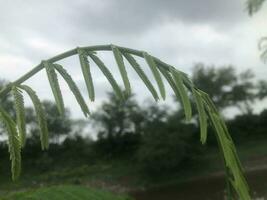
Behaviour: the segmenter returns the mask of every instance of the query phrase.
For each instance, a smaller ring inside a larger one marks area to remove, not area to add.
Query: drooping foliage
[[[138,56],[145,60],[152,73],[157,84],[160,95],[164,100],[166,96],[164,78],[170,86],[181,103],[187,120],[191,119],[193,105],[196,105],[199,115],[201,137],[201,142],[205,143],[207,136],[207,125],[209,124],[214,128],[219,147],[223,156],[223,160],[225,168],[229,194],[235,191],[234,196],[238,196],[241,199],[246,200],[250,199],[249,189],[240,163],[237,155],[235,147],[227,128],[222,118],[208,94],[196,87],[186,74],[167,64],[145,52],[117,46],[113,45],[104,45],[100,46],[82,47],[74,49],[42,62],[36,67],[16,81],[8,85],[0,93],[0,98],[2,98],[12,90],[16,101],[16,123],[2,107],[0,107],[0,116],[6,128],[9,137],[9,150],[11,156],[13,179],[15,179],[19,176],[21,162],[20,151],[25,141],[25,127],[23,97],[21,91],[25,91],[30,97],[34,105],[41,132],[41,145],[43,149],[48,148],[49,141],[47,125],[45,113],[41,102],[35,92],[28,86],[21,84],[26,80],[41,70],[45,69],[56,101],[59,113],[64,114],[64,104],[62,95],[56,75],[60,74],[66,82],[75,97],[85,116],[90,114],[88,107],[75,82],[65,68],[56,62],[72,55],[78,54],[86,86],[89,94],[89,98],[93,101],[95,98],[92,76],[90,70],[90,61],[94,62],[109,82],[118,98],[123,102],[131,92],[130,82],[128,78],[127,69],[124,61],[127,60],[137,73],[147,88],[151,93],[155,100],[159,99],[158,91],[154,87],[134,57]],[[117,64],[125,87],[125,91],[120,88],[114,76],[97,54],[97,51],[105,51],[113,51],[113,53]],[[191,92],[192,95],[192,105],[189,96]]]
[[[265,62],[267,62],[267,37],[262,37],[259,43],[259,48],[261,52],[261,59]]]
[[[250,16],[251,16],[259,11],[262,7],[265,1],[266,0],[247,0],[247,9]],[[260,40],[259,44],[259,48],[261,52],[261,57],[264,62],[266,62],[267,60],[267,37],[262,37]]]
[[[266,0],[247,0],[247,7],[249,14],[249,15],[253,15],[255,13],[259,11],[265,1]]]
[[[223,111],[230,107],[234,107],[240,110],[243,114],[252,113],[255,101],[262,99],[266,97],[266,83],[262,80],[254,81],[255,75],[251,70],[246,70],[242,72],[238,73],[233,66],[229,65],[219,67],[210,65],[205,65],[201,63],[197,63],[194,68],[192,75],[192,80],[197,87],[202,90],[209,94],[210,97],[216,106],[219,111]]]

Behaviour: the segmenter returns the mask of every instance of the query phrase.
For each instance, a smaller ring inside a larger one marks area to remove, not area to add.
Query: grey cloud
[[[0,21],[2,29],[0,33],[15,36],[20,35],[26,38],[29,30],[42,35],[49,35],[62,40],[65,38],[74,39],[76,34],[86,31],[87,33],[98,32],[113,33],[121,35],[126,33],[135,35],[148,29],[152,26],[165,22],[167,20],[181,21],[182,23],[201,24],[212,24],[218,27],[228,25],[228,29],[247,15],[244,11],[244,2],[240,0],[235,1],[229,0],[164,0],[105,0],[99,1],[95,0],[85,1],[87,0],[65,1],[61,0],[55,1],[50,0],[46,1],[37,1],[33,0],[25,1],[16,0],[12,1],[2,1]]]
[[[244,2],[237,0],[238,1],[226,0],[201,0],[203,1],[195,0],[164,0],[166,1],[158,0],[127,0],[129,1],[121,0],[115,0],[111,1],[102,1],[105,2],[112,2],[108,8],[108,6],[101,9],[97,16],[88,9],[88,4],[84,4],[81,8],[81,12],[76,13],[72,20],[75,24],[88,30],[88,31],[101,30],[105,29],[105,30],[113,33],[122,34],[129,33],[136,34],[141,31],[148,29],[152,26],[160,24],[166,21],[179,21],[183,23],[198,24],[211,24],[218,27],[228,27],[228,29],[241,20],[247,17],[244,11]]]
[[[111,43],[145,50],[154,55],[186,72],[190,72],[190,67],[196,62],[212,63],[216,64],[231,63],[237,66],[251,66],[260,64],[257,53],[256,45],[257,33],[251,30],[256,23],[249,23],[247,14],[244,10],[244,0],[141,0],[76,0],[72,1],[60,0],[51,0],[43,1],[29,0],[25,1],[19,0],[6,1],[0,0],[0,55],[20,56],[26,60],[24,64],[12,64],[20,70],[30,70],[33,66],[23,68],[19,66],[31,63],[39,64],[40,60],[53,56],[61,51],[67,50],[77,46]],[[85,85],[81,78],[77,59],[72,61],[67,58],[66,65],[71,74],[77,77],[77,82],[86,96]],[[107,81],[102,81],[103,74],[94,71],[98,100],[103,99],[108,85]],[[130,77],[139,98],[149,94],[145,89],[141,91],[144,86],[134,72],[129,70]],[[52,97],[44,88],[43,84],[48,81],[41,78],[32,83],[41,93],[43,98]],[[30,43],[32,39],[42,39],[48,46],[38,48]],[[267,72],[262,70],[262,65],[258,65],[257,74],[264,76]],[[15,78],[11,68],[4,71],[10,74],[11,79]],[[74,103],[73,98],[67,98],[71,108]],[[111,59],[107,58],[105,63],[112,65]],[[80,110],[77,105],[72,111]],[[116,68],[113,73],[118,73]],[[22,58],[17,62],[23,62]],[[148,68],[144,69],[149,72]]]
[[[17,0],[9,1],[0,0],[0,24],[1,28],[0,37],[8,41],[9,47],[3,48],[0,43],[0,52],[3,51],[15,54],[25,55],[29,59],[33,59],[37,61],[41,58],[37,55],[42,55],[42,58],[49,55],[30,48],[27,39],[35,37],[47,38],[52,42],[59,46],[62,44],[71,48],[75,45],[84,44],[84,40],[93,43],[102,43],[118,41],[127,41],[127,44],[133,42],[147,31],[153,29],[153,26],[159,26],[165,22],[176,21],[189,25],[196,24],[206,24],[224,29],[223,31],[230,29],[247,15],[243,12],[244,2],[241,0],[234,1],[230,0],[162,0],[106,0],[99,1],[95,0],[81,0],[69,1],[59,0],[55,1],[51,0],[43,1],[30,0],[26,1]]]

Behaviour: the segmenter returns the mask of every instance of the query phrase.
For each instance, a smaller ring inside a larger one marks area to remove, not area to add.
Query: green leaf
[[[217,136],[219,145],[221,148],[225,162],[226,169],[229,169],[230,175],[228,175],[228,179],[231,183],[231,185],[241,199],[250,200],[251,198],[249,192],[248,186],[245,178],[243,174],[240,162],[237,158],[238,157],[232,140],[230,136],[226,131],[224,123],[222,123],[223,121],[217,112],[214,112],[214,109],[211,108],[209,104],[210,104],[211,100],[207,99],[209,101],[206,105],[208,106],[207,109],[209,112],[209,117],[215,130],[215,132]]]
[[[206,106],[205,107],[211,112],[217,114],[218,112],[217,108],[216,107],[211,99],[208,94],[202,91],[203,90],[198,90],[198,91],[201,95],[203,99],[203,103],[204,102]]]
[[[83,50],[78,48],[78,51],[80,63],[82,70],[83,75],[86,85],[90,100],[93,101],[95,100],[95,94],[93,82],[90,69],[90,65],[88,60],[86,52]]]
[[[134,57],[127,53],[123,53],[124,56],[136,72],[142,80],[148,89],[151,93],[155,100],[158,101],[159,99],[158,95],[154,87],[140,66],[134,58]]]
[[[178,90],[172,77],[169,71],[168,71],[164,68],[160,66],[159,65],[159,70],[165,78],[171,87],[175,94],[175,95],[177,98],[178,100],[180,97],[180,95]]]
[[[162,74],[165,78],[171,87],[174,92],[177,99],[181,99],[183,106],[183,107],[185,111],[186,120],[188,120],[188,122],[191,118],[191,112],[192,114],[191,108],[191,104],[188,98],[189,104],[186,101],[186,99],[184,100],[183,99],[181,88],[178,87],[177,84],[169,71],[160,66],[159,65],[159,69]],[[184,102],[185,101],[186,104],[184,104]],[[186,96],[188,99],[187,95]]]
[[[123,80],[127,96],[128,94],[128,97],[131,93],[131,88],[127,73],[127,71],[126,71],[122,55],[118,47],[117,47],[113,45],[111,45],[111,46],[113,53],[114,57],[119,68],[119,70]]]
[[[207,117],[206,112],[205,110],[203,101],[201,95],[198,91],[199,90],[193,89],[193,94],[195,101],[199,116],[200,130],[201,135],[200,139],[202,144],[205,144],[207,139]]]
[[[21,147],[24,147],[26,138],[26,126],[25,115],[25,111],[23,95],[22,96],[20,89],[15,86],[12,87],[12,92],[14,99],[15,110],[16,114],[16,118],[18,130]]]
[[[151,70],[158,85],[162,98],[164,99],[166,98],[166,94],[164,85],[162,79],[158,70],[158,68],[152,56],[151,57],[148,53],[144,52],[143,55],[147,63]]]
[[[53,93],[58,110],[61,115],[64,115],[65,111],[63,98],[62,95],[59,84],[56,72],[54,66],[46,61],[44,61],[43,64],[45,67],[47,74],[48,79]]]
[[[46,115],[41,102],[39,98],[36,94],[34,90],[32,90],[29,86],[25,85],[23,85],[17,86],[27,93],[31,99],[33,103],[35,110],[37,116],[38,122],[40,129],[41,135],[40,133],[41,146],[43,150],[46,149],[48,149],[49,145],[48,127],[47,126]]]
[[[263,49],[262,52],[260,56],[263,61],[263,62],[267,62],[267,47],[264,51]]]
[[[119,86],[113,76],[109,70],[105,65],[97,56],[90,52],[88,52],[89,55],[91,59],[92,59],[102,72],[110,83],[114,91],[118,97],[119,98],[122,100],[124,100],[124,96]]]
[[[248,186],[246,181],[242,173],[238,160],[236,159],[237,155],[236,156],[236,151],[232,142],[232,141],[227,138],[225,131],[221,122],[221,118],[217,115],[213,113],[211,115],[211,119],[216,131],[220,141],[223,151],[225,159],[226,165],[230,170],[232,173],[233,179],[232,184],[234,188],[238,194],[242,199],[250,199],[250,196],[248,192]]]
[[[21,170],[21,148],[20,143],[19,136],[17,132],[16,125],[15,123],[9,115],[9,114],[4,111],[3,108],[0,107],[0,118],[3,123],[4,124],[8,134],[8,147],[10,155],[11,163],[12,180],[17,180],[20,174]]]
[[[60,74],[66,82],[68,85],[70,89],[74,95],[78,103],[79,104],[82,111],[86,118],[90,113],[89,110],[85,102],[84,98],[83,98],[79,89],[75,83],[72,78],[68,73],[61,65],[57,64],[53,64],[55,68]]]
[[[156,91],[151,83],[132,55],[137,55],[145,58],[154,76],[163,99],[166,97],[165,90],[161,75],[165,77],[177,97],[182,101],[187,120],[191,114],[191,105],[185,88],[192,90],[196,104],[200,117],[201,141],[205,143],[207,136],[206,130],[207,128],[207,118],[210,122],[214,129],[225,164],[227,179],[231,193],[234,192],[236,196],[243,200],[250,200],[250,197],[247,183],[243,173],[242,166],[238,158],[236,150],[231,137],[223,120],[211,99],[206,93],[194,87],[190,79],[184,73],[179,72],[177,78],[177,72],[173,73],[173,67],[160,61],[144,52],[141,56],[139,51],[127,48],[111,46],[112,50],[121,73],[127,94],[131,89],[124,64],[122,54],[126,58],[138,74],[157,101],[158,96]],[[3,121],[8,133],[9,141],[9,147],[10,157],[12,161],[12,176],[14,180],[19,176],[21,160],[20,155],[21,146],[20,141],[22,136],[23,114],[22,106],[23,102],[23,96],[20,96],[20,91],[13,91],[14,97],[18,99],[15,101],[16,111],[18,124],[19,134],[17,131],[15,122],[12,119],[4,110],[0,108],[0,119]],[[82,52],[78,51],[83,72],[90,99],[94,99],[94,94],[90,71],[90,66],[87,57],[88,55],[93,60],[103,73],[111,84],[115,92],[120,99],[124,99],[125,97],[113,76],[105,65],[92,51],[86,52],[90,50],[111,50],[108,44],[103,46],[97,46],[82,48]],[[48,133],[45,119],[45,115],[40,101],[33,90],[27,86],[16,86],[23,89],[28,93],[32,100],[36,111],[39,124],[41,131],[41,140],[43,148],[48,147]],[[53,66],[64,78],[74,94],[85,115],[89,115],[89,111],[76,85],[70,76],[62,66],[55,64]],[[59,88],[57,81],[55,70],[48,71],[54,90],[53,93],[57,102],[57,105],[60,110],[63,110],[64,106],[60,99]],[[40,70],[43,66],[38,65],[37,67],[15,82],[23,82]],[[75,49],[54,57],[50,59],[55,61],[67,57],[76,53]],[[9,84],[0,92],[2,96],[7,93],[12,88],[13,84]],[[263,52],[263,57],[267,55],[266,44],[264,41],[260,45]]]
[[[189,121],[191,119],[192,115],[192,113],[191,104],[188,96],[183,83],[182,77],[178,71],[173,69],[171,71],[173,78],[175,82],[175,84],[179,92],[179,94],[181,98],[182,104],[185,112],[186,120]]]

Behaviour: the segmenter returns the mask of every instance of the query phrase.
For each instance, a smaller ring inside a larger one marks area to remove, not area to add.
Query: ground
[[[102,162],[91,166],[85,165],[74,168],[66,168],[40,174],[35,174],[23,173],[22,176],[18,182],[12,182],[9,177],[2,176],[0,180],[0,196],[3,197],[16,194],[17,192],[34,191],[35,189],[42,188],[45,192],[47,187],[65,184],[71,185],[82,186],[86,188],[94,188],[103,189],[118,194],[133,193],[159,187],[165,187],[168,185],[177,185],[198,182],[207,179],[224,176],[222,164],[216,148],[207,150],[200,163],[189,170],[182,170],[170,176],[156,178],[152,180],[140,175],[134,164],[127,161]],[[253,176],[258,173],[267,169],[267,140],[262,140],[260,141],[249,141],[242,145],[238,145],[238,152],[247,172],[249,176]]]

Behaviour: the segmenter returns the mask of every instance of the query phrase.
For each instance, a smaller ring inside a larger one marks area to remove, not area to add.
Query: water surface
[[[217,176],[213,176],[205,178],[201,178],[196,180],[172,186],[157,188],[132,194],[136,200],[224,200],[224,193],[225,181],[224,176],[218,175]],[[247,173],[248,181],[251,188],[255,200],[267,200],[267,169],[260,170],[252,171]]]

